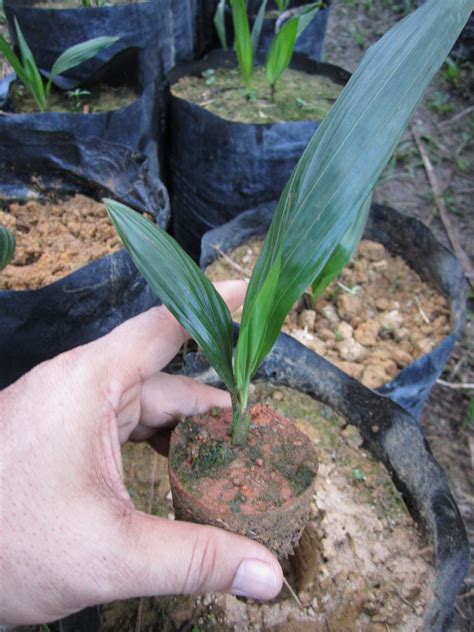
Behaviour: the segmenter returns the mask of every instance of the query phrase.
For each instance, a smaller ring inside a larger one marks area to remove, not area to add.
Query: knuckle
[[[209,591],[212,587],[217,567],[217,545],[210,535],[200,536],[194,542],[185,577],[182,592],[186,594],[193,593],[199,593]]]

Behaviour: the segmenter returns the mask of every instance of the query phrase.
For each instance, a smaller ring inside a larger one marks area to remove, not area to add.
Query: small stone
[[[359,448],[363,442],[362,437],[359,432],[354,426],[348,425],[342,431],[341,429],[341,434],[348,445],[353,448]]]
[[[304,607],[310,606],[312,600],[312,596],[309,592],[305,591],[301,591],[298,595],[300,601]]]
[[[312,600],[311,605],[311,606],[316,612],[319,608],[319,606],[318,599],[316,597]]]
[[[306,342],[306,346],[316,353],[320,355],[324,355],[326,350],[326,343],[319,338],[315,336],[314,336],[312,340],[307,343]]]
[[[258,457],[255,461],[255,464],[260,467],[263,466],[263,459],[259,458]]]
[[[395,362],[391,359],[384,361],[381,365],[386,374],[390,377],[394,377],[399,373],[398,368]]]
[[[172,494],[171,489],[166,495],[166,497],[165,497],[167,501],[172,501]]]
[[[434,345],[433,341],[427,338],[422,338],[418,340],[417,339],[415,346],[419,353],[423,355],[430,353]]]
[[[370,365],[365,368],[362,377],[362,383],[369,388],[375,389],[390,381],[384,370],[381,366],[375,365]]]
[[[274,399],[276,401],[281,401],[284,399],[284,395],[282,391],[278,390],[274,390],[272,394],[272,399]]]
[[[309,331],[313,331],[314,329],[316,318],[316,312],[308,309],[304,309],[299,315],[298,319],[298,323],[300,327],[305,328]]]
[[[327,343],[329,341],[333,341],[335,340],[335,336],[334,332],[327,328],[323,328],[318,330],[317,331],[318,335],[321,340]]]
[[[337,345],[340,356],[343,360],[350,362],[360,362],[366,358],[367,352],[365,348],[358,342],[351,338],[343,341]]]
[[[386,252],[384,247],[382,244],[369,240],[361,240],[358,250],[359,254],[366,259],[373,262],[376,262],[384,259]]]
[[[339,295],[337,301],[337,311],[340,318],[347,321],[351,320],[351,318],[359,314],[362,306],[361,299],[357,296],[345,293]]]
[[[351,325],[345,321],[341,321],[337,327],[337,331],[342,338],[344,339],[348,339],[352,338],[353,334],[353,329]]]
[[[388,269],[388,263],[386,259],[383,259],[383,260],[375,262],[372,263],[372,269],[378,272],[382,272]]]
[[[175,516],[174,513],[169,512],[167,516],[168,520],[175,520]]]
[[[357,327],[354,333],[354,337],[356,341],[365,346],[375,346],[377,343],[377,339],[380,327],[379,323],[375,320],[368,320]]]
[[[325,305],[322,309],[321,312],[326,319],[331,323],[335,323],[339,321],[339,318],[336,309],[333,304],[327,304],[329,305]]]
[[[387,311],[391,309],[392,301],[385,297],[383,297],[376,300],[375,303],[376,308],[380,311]]]
[[[393,349],[393,358],[399,368],[403,368],[409,364],[413,361],[413,356],[409,353],[399,348]]]
[[[359,380],[361,377],[364,369],[363,365],[353,362],[349,362],[337,360],[333,362],[339,369],[351,377]]]
[[[250,384],[249,389],[249,395],[251,396],[255,395],[257,386],[256,388],[255,384]]]
[[[388,312],[383,313],[379,318],[379,322],[381,327],[386,330],[391,331],[395,331],[400,328],[404,321],[404,316],[397,310],[395,309]]]

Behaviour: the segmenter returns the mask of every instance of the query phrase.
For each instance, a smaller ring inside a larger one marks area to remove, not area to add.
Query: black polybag
[[[400,256],[421,278],[448,298],[450,309],[451,332],[429,353],[422,356],[404,368],[394,379],[376,390],[397,403],[416,418],[420,417],[424,405],[436,381],[442,372],[463,329],[466,317],[466,284],[463,269],[456,257],[437,240],[429,228],[417,219],[401,213],[389,207],[373,203],[364,233],[364,238],[382,243],[391,254]],[[255,237],[264,237],[270,224],[276,205],[272,203],[249,210],[226,224],[205,234],[202,240],[200,265],[203,270],[220,255],[214,246],[223,252],[228,252]]]
[[[157,80],[147,85],[130,105],[113,111],[97,113],[63,113],[53,112],[22,114],[6,112],[0,117],[0,199],[13,199],[24,194],[24,190],[33,182],[42,184],[43,188],[63,187],[65,182],[81,187],[113,190],[117,199],[157,218],[160,225],[166,226],[169,218],[169,201],[167,191],[160,179],[159,153],[161,136],[159,119],[160,105],[157,96]],[[13,76],[0,80],[0,102],[3,94],[3,108],[8,107],[8,89]]]
[[[40,69],[49,71],[59,55],[72,45],[100,36],[119,36],[119,41],[102,51],[92,59],[66,72],[66,76],[79,82],[107,80],[124,81],[138,70],[138,80],[142,85],[164,75],[174,64],[173,49],[173,29],[171,9],[171,0],[160,0],[99,7],[85,8],[78,2],[77,8],[48,8],[35,6],[37,0],[4,0],[4,9],[13,43],[17,43],[14,22],[16,16],[24,36]]]
[[[207,231],[228,221],[243,211],[265,202],[278,199],[288,179],[307,144],[321,121],[294,121],[270,124],[247,124],[228,121],[199,106],[171,94],[169,106],[169,177],[174,235],[185,250],[198,260],[201,236]],[[205,69],[223,66],[233,67],[235,63],[233,54],[213,50],[204,60],[179,66],[170,73],[169,78],[171,85],[184,75],[200,76]],[[291,67],[311,73],[320,73],[343,85],[350,77],[349,73],[338,67],[295,55]]]
[[[414,518],[430,535],[433,542],[436,558],[435,569],[436,573],[432,600],[425,614],[425,632],[446,632],[452,618],[455,600],[469,568],[469,543],[464,523],[450,488],[447,476],[432,454],[419,423],[398,404],[367,388],[289,336],[281,333],[275,346],[260,368],[255,379],[290,387],[306,393],[336,410],[351,424],[358,428],[364,440],[363,449],[368,449],[385,466]],[[185,374],[207,384],[222,386],[218,377],[201,354],[187,354]]]
[[[96,339],[107,333],[126,320],[160,303],[130,259],[125,249],[101,258],[57,281],[37,290],[0,291],[0,389],[6,387],[36,365],[63,352]],[[116,197],[113,191],[102,190],[101,196]],[[23,199],[17,197],[17,202],[27,202],[30,196]]]

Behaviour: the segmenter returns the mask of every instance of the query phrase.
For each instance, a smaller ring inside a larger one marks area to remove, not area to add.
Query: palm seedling
[[[285,317],[298,297],[311,285],[317,295],[336,276],[349,259],[360,238],[369,209],[372,190],[402,135],[428,84],[445,59],[474,6],[474,0],[458,0],[456,11],[443,0],[430,0],[394,27],[369,51],[308,145],[282,194],[260,256],[256,264],[248,287],[234,360],[232,356],[233,328],[231,316],[222,299],[191,259],[169,235],[120,203],[104,200],[114,224],[137,266],[156,293],[199,344],[231,394],[233,409],[233,445],[245,445],[249,424],[249,386],[260,365],[273,346]]]
[[[40,111],[44,112],[48,110],[52,86],[55,78],[73,68],[96,56],[102,50],[110,46],[117,41],[119,37],[104,36],[85,41],[69,48],[59,56],[48,74],[48,80],[44,80],[38,68],[32,53],[24,37],[18,22],[15,16],[15,26],[20,54],[20,59],[2,34],[0,37],[0,49],[15,72],[19,80],[23,83],[34,99]]]
[[[286,21],[274,37],[265,62],[265,78],[271,90],[272,99],[274,96],[276,83],[281,77],[290,64],[297,40],[311,22],[321,6],[321,2],[314,2],[300,9]],[[251,30],[249,22],[246,0],[230,0],[231,4],[234,33],[234,46],[239,65],[240,75],[245,86],[248,90],[253,76],[254,63],[267,6],[267,0],[263,0],[258,11]],[[221,44],[225,51],[228,48],[224,17],[226,0],[220,0],[216,12],[214,21]],[[282,0],[278,5],[281,11],[289,3]]]

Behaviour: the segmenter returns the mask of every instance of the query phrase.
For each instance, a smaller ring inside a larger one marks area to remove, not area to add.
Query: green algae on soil
[[[208,69],[201,77],[189,76],[183,77],[171,87],[172,94],[192,102],[227,120],[240,123],[265,124],[289,121],[319,120],[325,117],[337,98],[343,87],[326,76],[309,74],[304,72],[290,69],[286,71],[282,79],[277,82],[275,94],[272,101],[270,88],[265,80],[263,68],[257,68],[249,90],[244,89],[238,69],[219,69]]]
[[[135,101],[140,94],[131,86],[113,86],[106,84],[96,84],[73,91],[62,91],[53,87],[50,98],[48,112],[89,113],[96,113],[112,111],[126,107]],[[28,90],[20,82],[16,82],[12,85],[10,93],[15,112],[20,114],[39,113],[38,106]]]

